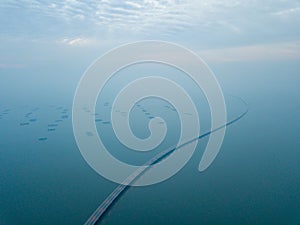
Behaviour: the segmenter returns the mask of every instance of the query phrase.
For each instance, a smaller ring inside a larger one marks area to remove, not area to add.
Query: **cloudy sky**
[[[20,67],[40,58],[61,58],[65,50],[67,56],[71,51],[84,53],[84,55],[99,55],[113,47],[128,42],[149,39],[171,41],[184,45],[197,52],[207,60],[216,61],[255,60],[300,59],[300,0],[212,0],[131,0],[127,1],[109,0],[80,1],[76,0],[54,1],[22,0],[4,0],[0,2],[1,39],[0,48],[0,67]]]

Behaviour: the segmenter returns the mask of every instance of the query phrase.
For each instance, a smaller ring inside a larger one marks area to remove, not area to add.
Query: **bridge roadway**
[[[240,99],[245,105],[247,107],[244,112],[240,114],[240,115],[232,120],[229,121],[225,124],[213,130],[207,132],[182,144],[178,146],[172,146],[156,155],[136,170],[129,176],[120,184],[116,187],[112,193],[106,198],[87,220],[84,225],[95,225],[101,218],[108,209],[117,198],[119,196],[120,196],[125,189],[127,187],[132,183],[141,175],[153,165],[164,158],[168,155],[172,153],[172,152],[181,148],[184,146],[189,144],[195,141],[203,138],[219,130],[236,122],[246,115],[248,113],[248,109],[247,104],[244,100]]]

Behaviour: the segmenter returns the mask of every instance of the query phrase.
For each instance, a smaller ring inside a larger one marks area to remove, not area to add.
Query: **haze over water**
[[[117,185],[103,178],[91,169],[80,154],[74,138],[71,119],[72,103],[77,84],[87,67],[98,57],[119,44],[147,39],[170,41],[186,46],[203,58],[218,78],[226,99],[229,120],[243,111],[243,105],[232,96],[237,96],[248,102],[249,112],[243,119],[228,127],[221,151],[211,167],[202,173],[198,173],[198,165],[208,138],[200,140],[194,156],[181,171],[167,181],[147,187],[130,187],[105,216],[100,224],[263,224],[287,224],[296,225],[300,223],[300,100],[299,96],[300,84],[300,45],[298,25],[300,21],[299,1],[271,2],[235,1],[133,1],[122,3],[116,1],[81,3],[76,1],[50,2],[3,1],[0,5],[1,31],[0,56],[0,224],[82,224]],[[132,123],[133,131],[137,131],[142,138],[150,134],[146,127],[149,116],[162,115],[171,128],[162,147],[174,144],[179,136],[178,116],[165,101],[149,99],[139,103],[144,109],[134,108],[131,116],[141,123]],[[103,132],[103,139],[120,159],[137,164],[142,163],[148,156],[137,157],[123,149],[114,140],[109,130],[109,111],[115,92],[109,85],[97,103],[95,119],[99,133]],[[182,85],[188,89],[193,99],[198,99],[197,106],[201,110],[200,120],[203,131],[209,128],[209,112],[202,93],[196,91],[192,83],[176,74]],[[150,69],[146,66],[128,72],[128,76],[151,73]],[[155,71],[163,71],[166,77],[176,73],[169,69],[156,68]],[[115,87],[119,88],[124,80],[116,80]]]

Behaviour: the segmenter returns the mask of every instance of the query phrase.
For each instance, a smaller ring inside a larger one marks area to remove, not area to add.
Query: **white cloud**
[[[125,1],[125,4],[129,5],[137,9],[141,9],[143,6],[141,4],[131,1]]]
[[[89,39],[85,38],[64,38],[64,39],[57,41],[57,43],[62,44],[68,45],[71,46],[83,46],[92,45],[93,43],[93,41]]]
[[[300,41],[296,42],[288,42],[268,44],[262,45],[263,44],[257,45],[253,45],[230,48],[216,49],[201,51],[198,52],[199,56],[200,56],[207,61],[212,62],[228,62],[251,61],[265,61],[288,60],[300,60]]]
[[[163,39],[178,42],[187,41],[195,44],[227,46],[249,43],[256,43],[268,39],[273,42],[276,37],[284,38],[290,34],[295,39],[300,36],[300,31],[297,26],[300,21],[300,10],[299,1],[295,0],[277,1],[268,0],[264,1],[250,0],[145,0],[101,0],[81,1],[75,0],[59,1],[61,0],[45,1],[13,0],[0,3],[0,12],[9,12],[12,7],[17,12],[4,14],[0,19],[5,22],[1,30],[3,34],[12,33],[10,36],[22,35],[34,38],[47,37],[56,39],[63,37],[83,37],[108,39],[117,38],[136,40],[145,39]],[[70,46],[86,45],[90,41],[80,40],[69,40]],[[16,20],[15,15],[20,15]]]
[[[284,15],[292,14],[300,12],[300,7],[296,7],[294,8],[290,8],[278,11],[272,14],[277,15],[281,16]]]

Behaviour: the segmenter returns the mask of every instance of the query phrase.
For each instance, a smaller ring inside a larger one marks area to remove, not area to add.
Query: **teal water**
[[[228,128],[223,147],[215,163],[205,173],[198,173],[196,169],[201,152],[196,153],[191,162],[177,175],[164,183],[150,187],[138,188],[131,188],[110,212],[102,224],[118,224],[121,220],[125,224],[299,224],[300,214],[300,162],[299,139],[300,135],[299,114],[300,110],[298,93],[299,89],[299,68],[295,64],[285,65],[243,65],[228,67],[216,66],[215,71],[225,76],[218,77],[225,90],[242,97],[248,102],[250,109],[246,117],[237,123]]]
[[[228,128],[220,154],[209,169],[201,174],[196,170],[207,140],[201,141],[191,161],[177,174],[167,181],[148,187],[130,187],[106,215],[100,224],[260,224],[298,224],[300,220],[300,103],[299,93],[300,87],[300,67],[297,62],[270,63],[234,63],[210,65],[217,76],[226,95],[241,96],[249,105],[250,110],[246,117]],[[46,74],[44,79],[31,75],[39,71],[9,71],[1,70],[0,97],[0,125],[0,224],[82,224],[106,197],[117,185],[96,174],[82,158],[74,140],[71,121],[71,112],[73,93],[82,71],[67,71],[71,74],[61,80],[58,75]],[[229,116],[234,116],[240,109],[239,103],[228,99]],[[164,145],[169,145],[178,134],[174,131]],[[167,118],[175,129],[179,124],[171,123],[176,118],[176,114]],[[109,124],[103,124],[98,126],[98,132],[105,131]],[[141,135],[147,136],[147,130],[141,129]],[[99,103],[100,111],[105,101]],[[207,125],[204,118],[204,130]],[[121,158],[126,159],[126,153]],[[29,74],[26,78],[23,73]],[[153,112],[152,114],[165,112]]]

